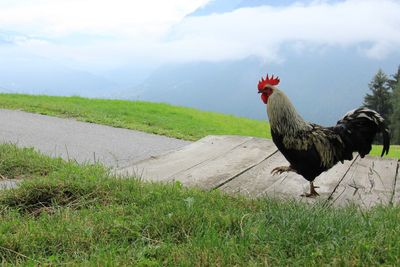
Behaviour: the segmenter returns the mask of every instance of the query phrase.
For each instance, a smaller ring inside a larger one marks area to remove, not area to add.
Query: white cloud
[[[375,59],[383,59],[390,55],[391,52],[395,51],[399,51],[399,42],[397,42],[379,41],[375,43],[370,47],[366,49],[363,49],[363,52],[369,57]]]
[[[351,0],[333,3],[318,1],[305,5],[299,4],[283,7],[272,7],[268,6],[238,9],[233,12],[194,17],[184,17],[189,13],[210,0],[173,0],[169,1],[157,0],[116,0],[112,1],[98,0],[38,0],[10,1],[2,0],[0,4],[0,31],[17,33],[15,44],[22,50],[89,68],[111,67],[126,63],[156,62],[239,59],[252,55],[257,55],[268,61],[282,61],[281,49],[282,45],[289,44],[297,51],[335,46],[358,46],[365,55],[372,58],[384,58],[400,48],[400,0]]]
[[[310,5],[294,5],[287,7],[263,7],[239,9],[230,13],[212,15],[205,17],[193,17],[185,19],[171,34],[173,39],[164,44],[165,50],[169,50],[169,57],[185,60],[198,59],[219,60],[245,57],[249,55],[257,55],[269,60],[280,60],[279,49],[282,44],[290,43],[316,46],[349,46],[366,45],[370,47],[364,51],[367,56],[375,58],[383,58],[400,47],[400,1],[388,0],[351,0],[346,2],[330,3],[318,1]]]
[[[208,2],[210,0],[173,0],[167,1],[159,0],[34,0],[12,1],[2,0],[0,4],[0,34],[4,35],[22,50],[64,61],[79,65],[96,67],[100,64],[114,65],[133,57],[149,53],[142,50],[157,43],[167,32],[171,27],[183,19],[186,15]]]
[[[205,0],[174,0],[170,1],[154,0],[116,0],[112,1],[108,0],[27,0],[23,1],[15,1],[15,3],[5,2],[0,2],[0,27],[5,28],[9,27],[26,33],[56,37],[77,33],[106,35],[115,37],[144,36],[163,33],[172,25],[180,20],[187,14],[206,2]]]

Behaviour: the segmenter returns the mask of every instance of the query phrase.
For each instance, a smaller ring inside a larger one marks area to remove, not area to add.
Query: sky
[[[24,0],[17,1],[8,0],[0,0],[0,46],[3,42],[3,49],[17,48],[18,50],[75,64],[89,67],[117,65],[142,55],[150,55],[149,46],[158,45],[171,27],[180,21],[187,15],[207,2],[203,0],[171,0],[167,1],[151,0],[142,1],[134,0]]]
[[[237,60],[251,56],[257,56],[268,62],[282,62],[286,60],[282,47],[290,46],[292,50],[300,53],[311,50],[323,53],[325,49],[333,47],[353,47],[361,56],[382,61],[397,51],[400,46],[400,0],[358,0],[336,1],[296,1],[284,6],[260,6],[240,8],[229,12],[208,14],[201,16],[190,16],[190,14],[213,0],[111,0],[0,0],[0,55],[13,51],[22,54],[31,54],[59,61],[66,65],[79,69],[98,71],[116,68],[133,61],[139,64],[160,64],[175,62]]]

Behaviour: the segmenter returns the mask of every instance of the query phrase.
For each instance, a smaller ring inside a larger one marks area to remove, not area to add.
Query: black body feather
[[[353,152],[358,152],[362,158],[370,152],[372,143],[377,133],[380,132],[383,134],[383,146],[382,155],[388,153],[390,144],[389,131],[382,117],[375,111],[365,108],[359,108],[349,112],[332,127],[324,127],[314,124],[309,124],[307,130],[300,130],[295,133],[290,135],[276,131],[271,126],[272,139],[280,151],[290,163],[292,168],[309,181],[313,181],[318,175],[334,166],[338,161],[351,160],[353,157]]]

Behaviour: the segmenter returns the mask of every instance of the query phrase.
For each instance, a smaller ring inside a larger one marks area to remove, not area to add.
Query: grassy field
[[[16,109],[43,114],[64,117],[74,118],[81,121],[90,122],[118,127],[138,130],[193,141],[197,140],[208,135],[239,135],[271,138],[269,126],[265,121],[254,120],[211,112],[206,112],[194,109],[174,106],[166,104],[135,101],[115,100],[91,99],[76,97],[67,97],[39,96],[15,94],[0,94],[0,108]],[[388,157],[400,158],[400,146],[392,146]],[[371,155],[380,155],[382,148],[381,146],[374,146]]]
[[[224,134],[245,135],[261,137],[270,137],[269,132],[269,125],[265,122],[236,117],[217,113],[200,111],[195,109],[174,106],[166,104],[135,101],[115,100],[91,99],[76,97],[65,97],[39,96],[12,94],[0,94],[0,108],[16,109],[43,114],[64,117],[70,117],[82,121],[90,122],[124,128],[133,129],[188,140],[194,141],[211,134]]]
[[[265,198],[254,200],[225,195],[217,191],[207,192],[184,188],[179,184],[154,184],[131,179],[116,179],[100,165],[78,165],[38,154],[31,149],[19,149],[12,145],[4,145],[0,146],[0,173],[3,178],[27,180],[17,189],[0,192],[0,257],[2,265],[32,265],[133,266],[252,266],[256,265],[287,266],[318,266],[322,265],[349,266],[398,265],[400,261],[400,207],[378,207],[368,211],[361,211],[353,207],[338,209],[325,207],[321,204],[307,205],[289,201],[277,201]]]

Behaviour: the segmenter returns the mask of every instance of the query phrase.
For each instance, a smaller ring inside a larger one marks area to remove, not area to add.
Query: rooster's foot
[[[306,193],[301,195],[303,197],[307,197],[314,198],[318,196],[320,195],[318,194],[320,193],[316,192],[315,188],[319,188],[318,186],[314,186],[313,182],[310,182],[310,193]]]
[[[297,171],[290,166],[281,166],[279,167],[274,168],[271,172],[272,175],[281,174],[284,172],[295,172]]]

